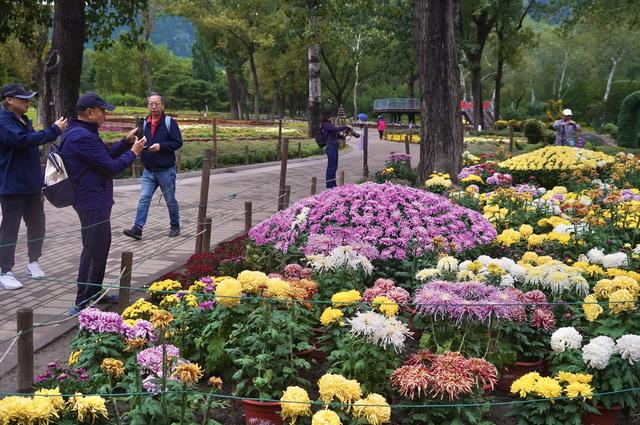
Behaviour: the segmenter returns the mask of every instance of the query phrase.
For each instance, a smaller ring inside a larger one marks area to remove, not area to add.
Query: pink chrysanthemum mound
[[[336,247],[350,245],[360,253],[370,259],[404,259],[419,255],[436,247],[446,251],[461,251],[490,243],[496,235],[495,229],[481,214],[453,203],[444,197],[422,190],[400,185],[367,183],[359,185],[348,184],[300,201],[257,225],[249,233],[250,238],[260,245],[270,245],[286,253],[295,245],[305,254],[326,254]]]

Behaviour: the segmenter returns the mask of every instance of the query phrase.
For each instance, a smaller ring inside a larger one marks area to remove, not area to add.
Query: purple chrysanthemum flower
[[[392,162],[405,162],[411,159],[411,155],[409,154],[397,152],[391,152],[389,156],[389,160]]]
[[[156,346],[144,350],[137,354],[137,362],[140,366],[142,375],[151,372],[157,374],[162,371],[162,365],[163,351],[162,346]],[[176,358],[180,356],[179,348],[167,343],[166,347],[167,357]]]
[[[80,329],[90,332],[111,333],[117,334],[121,332],[123,321],[119,314],[111,312],[104,312],[95,308],[85,308],[78,316],[79,325]]]
[[[207,301],[204,301],[199,303],[199,308],[201,311],[208,310],[212,310],[214,306],[215,302],[211,300]]]
[[[132,339],[141,338],[146,339],[151,342],[155,342],[157,338],[154,332],[153,325],[149,321],[143,320],[139,320],[132,326],[125,322],[123,323],[121,331],[124,336],[128,339]]]

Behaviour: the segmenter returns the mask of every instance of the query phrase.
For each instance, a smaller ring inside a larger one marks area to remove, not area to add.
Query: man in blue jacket
[[[141,192],[134,225],[131,229],[123,230],[124,234],[137,240],[142,239],[142,232],[147,220],[150,203],[155,192],[159,186],[167,205],[170,222],[169,237],[177,237],[180,233],[180,224],[179,207],[176,198],[176,157],[175,152],[182,147],[182,139],[180,130],[176,121],[164,114],[163,97],[157,93],[151,93],[147,98],[149,114],[144,121],[143,129],[144,135],[147,141],[142,154],[142,161],[144,168],[141,180]]]
[[[54,125],[41,131],[35,131],[30,120],[25,115],[29,107],[29,99],[37,95],[18,84],[8,84],[0,89],[2,108],[0,112],[0,205],[2,212],[2,222],[0,226],[0,287],[7,289],[18,289],[23,286],[14,275],[12,271],[15,261],[15,251],[21,219],[25,221],[27,232],[29,261],[26,268],[27,274],[35,278],[44,278],[45,274],[40,267],[38,261],[41,254],[45,230],[45,217],[41,191],[43,183],[43,176],[40,163],[39,145],[54,141],[64,130],[68,120],[60,118]]]
[[[70,120],[69,126],[61,141],[61,152],[69,178],[75,185],[76,202],[73,206],[80,218],[83,249],[81,255],[78,276],[78,288],[75,304],[69,311],[69,315],[75,315],[96,297],[100,293],[111,242],[110,214],[113,204],[113,178],[132,164],[143,148],[145,139],[139,139],[135,136],[136,130],[131,131],[124,139],[109,148],[101,140],[98,130],[106,118],[106,111],[113,111],[116,107],[108,103],[95,93],[88,93],[80,97],[77,104],[78,118]]]
[[[348,126],[335,127],[334,122],[335,116],[330,113],[325,116],[321,125],[321,130],[324,134],[326,138],[326,153],[328,160],[326,172],[326,189],[337,187],[336,174],[338,166],[338,161],[340,142],[339,138],[340,132],[350,129]]]

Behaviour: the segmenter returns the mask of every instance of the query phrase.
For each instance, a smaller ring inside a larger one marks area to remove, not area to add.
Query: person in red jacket
[[[386,121],[385,121],[383,116],[381,114],[378,118],[377,123],[377,131],[378,129],[380,139],[382,139],[386,128]]]

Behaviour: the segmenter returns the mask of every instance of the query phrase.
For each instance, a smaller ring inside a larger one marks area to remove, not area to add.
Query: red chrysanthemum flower
[[[390,379],[393,386],[397,388],[399,393],[404,397],[412,400],[416,397],[427,394],[431,378],[428,369],[420,363],[415,365],[404,365],[394,371]]]
[[[429,371],[431,376],[431,394],[435,397],[442,399],[447,396],[450,401],[454,401],[463,395],[472,393],[473,388],[475,381],[467,366],[467,360],[457,352],[448,352],[442,355],[434,357]]]
[[[491,363],[481,358],[468,358],[467,363],[468,369],[475,378],[477,386],[481,386],[482,388],[489,387],[492,391],[498,379],[498,373],[496,367]]]

